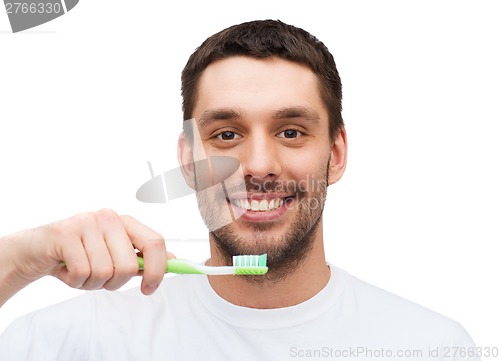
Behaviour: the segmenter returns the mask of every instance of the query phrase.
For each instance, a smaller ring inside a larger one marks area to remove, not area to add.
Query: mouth
[[[290,196],[266,195],[249,195],[246,197],[239,197],[228,200],[232,207],[234,214],[237,218],[241,217],[243,219],[249,221],[258,221],[258,222],[274,220],[281,217],[287,210],[288,205],[293,201],[294,197]]]
[[[282,198],[276,197],[278,198],[264,199],[231,199],[231,204],[240,209],[253,212],[268,212],[276,210],[284,206],[290,201],[292,197],[286,197]]]

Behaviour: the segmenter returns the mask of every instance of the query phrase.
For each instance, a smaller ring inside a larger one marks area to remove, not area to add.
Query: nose
[[[263,134],[249,137],[241,151],[240,160],[245,179],[249,178],[259,180],[273,180],[279,177],[282,170],[278,146],[270,135],[261,135]]]

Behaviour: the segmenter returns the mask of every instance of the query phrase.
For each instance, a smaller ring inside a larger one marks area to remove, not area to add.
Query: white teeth
[[[272,210],[277,209],[282,206],[283,206],[284,202],[280,197],[275,199],[267,200],[265,199],[260,201],[253,199],[254,200],[242,199],[237,199],[233,201],[233,204],[240,208],[248,210],[257,211],[268,211]]]
[[[268,210],[268,202],[267,200],[263,200],[260,202],[259,209],[259,210],[263,211]]]
[[[252,200],[251,203],[251,209],[252,211],[256,211],[259,210],[259,202],[256,200]]]

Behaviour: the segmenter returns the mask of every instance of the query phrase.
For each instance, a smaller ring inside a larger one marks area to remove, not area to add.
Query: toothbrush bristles
[[[261,275],[267,273],[268,270],[267,265],[267,253],[262,255],[242,255],[233,257],[233,266],[236,267],[236,274],[241,275]]]
[[[262,254],[264,255],[247,255],[233,256],[233,266],[238,267],[265,267],[267,263],[267,254]]]

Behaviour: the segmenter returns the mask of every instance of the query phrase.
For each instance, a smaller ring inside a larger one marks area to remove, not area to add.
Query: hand
[[[20,232],[1,240],[0,245],[0,253],[6,252],[10,256],[1,261],[9,263],[4,270],[10,269],[9,277],[3,277],[10,285],[15,284],[22,285],[21,288],[33,281],[46,275],[51,275],[58,278],[71,287],[86,290],[104,289],[116,290],[130,280],[130,278],[139,274],[136,250],[143,254],[145,267],[141,272],[142,278],[141,291],[147,295],[154,293],[164,276],[166,269],[166,260],[175,256],[166,251],[165,244],[162,236],[129,216],[121,216],[108,209],[91,213],[84,213],[40,227]]]

